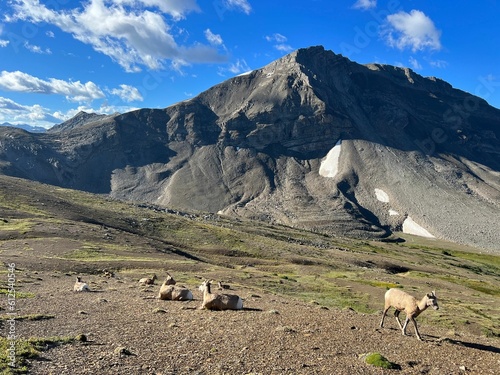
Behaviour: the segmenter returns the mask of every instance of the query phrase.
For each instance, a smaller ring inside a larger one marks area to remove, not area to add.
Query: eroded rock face
[[[4,173],[57,185],[111,195],[120,198],[165,205],[178,209],[191,209],[236,215],[336,234],[362,237],[385,236],[392,231],[412,227],[403,224],[408,216],[425,234],[497,250],[500,239],[499,217],[500,193],[500,112],[481,99],[454,88],[439,79],[422,77],[409,69],[377,64],[359,65],[320,46],[296,51],[262,68],[228,80],[207,90],[196,97],[161,110],[144,109],[120,115],[102,116],[80,113],[77,117],[44,134],[33,134],[0,127],[0,166]]]

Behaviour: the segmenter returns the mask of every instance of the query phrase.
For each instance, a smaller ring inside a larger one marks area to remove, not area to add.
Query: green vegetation
[[[24,292],[16,290],[15,293],[15,298],[31,298],[35,297],[35,294],[30,292]],[[0,288],[0,294],[10,294],[9,289],[4,288]]]
[[[386,369],[399,369],[402,367],[392,362],[391,362],[385,358],[385,357],[378,353],[370,353],[365,356],[364,357],[365,362],[368,364]]]
[[[402,288],[417,297],[436,288],[442,309],[436,314],[425,314],[418,319],[456,329],[482,326],[486,336],[500,333],[498,322],[500,314],[500,256],[481,252],[477,249],[436,240],[428,240],[401,234],[406,241],[398,243],[342,238],[280,225],[194,212],[170,214],[160,208],[146,207],[102,196],[23,181],[21,186],[7,179],[2,180],[6,188],[0,192],[0,207],[3,216],[0,222],[0,231],[10,233],[0,244],[0,252],[14,252],[20,249],[30,250],[29,256],[64,260],[78,268],[84,263],[86,269],[102,270],[116,264],[122,273],[130,269],[146,269],[150,273],[175,270],[177,281],[199,286],[201,276],[221,279],[259,293],[263,290],[323,306],[342,309],[350,308],[362,313],[377,313],[382,309],[384,292],[390,288]],[[0,294],[7,294],[5,269],[0,269]],[[33,293],[16,290],[16,298],[34,297]],[[453,319],[448,318],[453,310]]]
[[[0,320],[10,320],[12,319],[18,321],[28,320],[29,321],[34,321],[45,320],[55,318],[55,316],[54,315],[40,314],[30,314],[28,315],[8,316],[0,316]]]
[[[73,343],[79,339],[78,335],[77,337],[61,337],[17,339],[13,341],[3,337],[0,337],[0,374],[5,375],[26,374],[28,371],[26,360],[31,359],[38,358],[42,351],[56,346]],[[15,349],[10,345],[15,344]]]
[[[6,221],[4,220],[0,220],[0,230],[3,231],[16,231],[23,234],[27,233],[32,228],[34,224],[35,223],[30,220],[22,219],[11,219]]]

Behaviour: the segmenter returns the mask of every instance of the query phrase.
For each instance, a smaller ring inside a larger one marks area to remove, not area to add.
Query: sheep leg
[[[394,313],[394,315],[398,324],[398,326],[399,326],[402,331],[403,329],[403,335],[404,333],[405,335],[404,330],[406,326],[407,322],[405,322],[405,326],[403,327],[401,324],[399,317],[400,312],[401,311],[397,310]]]
[[[422,341],[422,339],[419,333],[417,326],[416,320],[412,317],[411,316],[411,321],[412,321],[415,328],[416,335],[418,339],[418,340]]]
[[[380,328],[383,328],[384,320],[387,312],[390,308],[390,306],[384,309],[382,318],[380,324]]]

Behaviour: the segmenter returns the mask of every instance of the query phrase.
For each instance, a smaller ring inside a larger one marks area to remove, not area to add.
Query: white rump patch
[[[434,236],[425,229],[415,222],[414,222],[412,218],[408,216],[403,223],[403,233],[411,234],[419,236],[431,238],[435,238],[435,236]]]
[[[398,212],[392,209],[389,210],[389,215],[392,216],[398,216],[399,214]]]
[[[342,140],[340,139],[332,149],[328,153],[325,159],[321,163],[319,170],[319,174],[324,177],[333,178],[337,174]]]
[[[388,195],[385,191],[376,188],[375,190],[376,198],[380,201],[386,203],[390,202],[389,201],[389,197]]]

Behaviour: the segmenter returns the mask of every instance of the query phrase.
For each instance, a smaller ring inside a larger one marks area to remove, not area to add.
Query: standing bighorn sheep
[[[403,335],[406,335],[406,328],[410,320],[413,322],[418,340],[422,340],[422,339],[419,333],[415,319],[417,317],[430,306],[435,310],[439,309],[435,292],[427,294],[419,301],[417,299],[405,292],[395,288],[390,288],[385,294],[385,305],[380,327],[382,328],[387,311],[393,306],[395,309],[394,315]],[[400,311],[404,311],[406,315],[406,319],[403,326],[399,319]]]
[[[203,292],[203,302],[200,308],[202,309],[217,310],[239,310],[243,308],[243,302],[241,298],[237,295],[225,294],[221,294],[211,293],[210,287],[212,281],[206,280],[200,285],[199,289]]]
[[[81,279],[81,277],[77,276],[76,279],[73,290],[76,292],[89,292],[90,290],[90,289],[87,283],[83,282]]]

